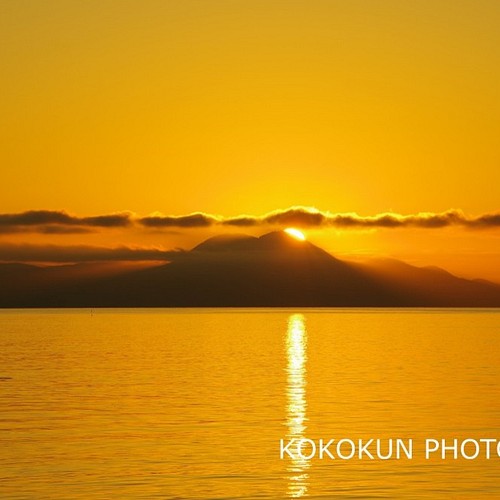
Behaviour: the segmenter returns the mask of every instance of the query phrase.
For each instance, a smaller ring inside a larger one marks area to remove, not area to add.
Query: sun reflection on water
[[[304,316],[300,314],[294,314],[289,317],[286,341],[287,359],[287,414],[286,425],[288,429],[287,438],[298,440],[303,439],[306,428],[306,411],[307,407],[306,392],[307,335]],[[309,460],[298,456],[294,452],[294,457],[290,459],[287,469],[289,473],[287,496],[293,498],[298,498],[306,495],[308,487],[308,475],[307,471],[310,466]]]

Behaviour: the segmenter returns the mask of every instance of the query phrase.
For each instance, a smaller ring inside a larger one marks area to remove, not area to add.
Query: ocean
[[[500,447],[500,309],[304,309],[146,309],[0,310],[0,499],[269,499],[292,498],[500,498]]]

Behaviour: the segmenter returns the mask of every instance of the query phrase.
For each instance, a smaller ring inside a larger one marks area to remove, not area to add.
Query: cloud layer
[[[245,215],[227,217],[199,212],[178,216],[157,214],[141,217],[129,212],[125,212],[86,217],[74,216],[63,211],[35,210],[14,214],[0,214],[0,233],[14,233],[33,232],[51,234],[83,233],[110,229],[139,228],[161,230],[167,228],[205,228],[211,226],[253,227],[268,226],[279,227],[296,226],[302,228],[338,228],[345,229],[418,227],[431,229],[453,226],[481,229],[496,228],[500,227],[500,213],[485,214],[475,217],[469,217],[459,210],[450,210],[439,213],[424,212],[415,214],[404,215],[395,213],[384,213],[371,216],[361,216],[355,213],[336,213],[298,206],[270,212],[261,216]]]
[[[79,217],[71,215],[64,211],[38,210],[31,210],[25,212],[14,214],[0,214],[0,233],[32,232],[49,233],[75,233],[88,232],[93,228],[122,228],[132,225],[131,214],[126,212],[94,216],[90,217]]]
[[[407,215],[403,215],[395,213],[385,213],[372,216],[361,216],[355,213],[333,213],[305,207],[293,207],[288,209],[271,212],[261,217],[243,216],[222,220],[223,225],[244,226],[275,225],[280,226],[297,226],[303,228],[333,227],[340,228],[397,228],[406,227],[439,228],[450,226],[462,226],[474,228],[500,227],[500,214],[487,214],[477,217],[467,217],[461,210],[451,210],[440,213],[431,213],[427,212]]]
[[[108,261],[171,261],[182,256],[186,252],[179,250],[175,250],[169,251],[152,248],[136,248],[123,246],[112,248],[82,245],[70,246],[23,244],[0,243],[0,261],[7,262],[56,262],[60,263],[79,262]]]

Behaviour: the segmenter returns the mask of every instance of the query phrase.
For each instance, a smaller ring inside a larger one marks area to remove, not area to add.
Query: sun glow
[[[297,229],[293,228],[288,228],[284,230],[287,234],[298,240],[305,241],[306,239],[305,235],[302,232]]]

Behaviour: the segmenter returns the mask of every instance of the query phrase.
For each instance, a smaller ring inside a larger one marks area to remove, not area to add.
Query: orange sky
[[[2,111],[0,115],[2,176],[0,214],[40,210],[64,210],[79,217],[129,211],[144,217],[153,212],[180,216],[199,211],[225,217],[247,214],[257,216],[296,205],[309,206],[333,213],[355,212],[365,217],[390,212],[403,215],[459,209],[472,218],[499,212],[500,176],[500,29],[500,3],[495,0],[416,2],[356,0],[262,1],[80,1],[49,1],[3,2],[0,6]],[[442,228],[309,228],[310,239],[339,255],[390,255],[418,264],[437,264],[461,275],[500,279],[499,226],[477,229],[455,225]],[[201,229],[172,228],[155,232],[138,228],[103,230],[82,234],[41,234],[21,228],[15,232],[0,231],[0,244],[20,243],[71,245],[187,247],[212,234],[233,229],[217,226]],[[249,232],[262,233],[269,228],[257,227]]]

